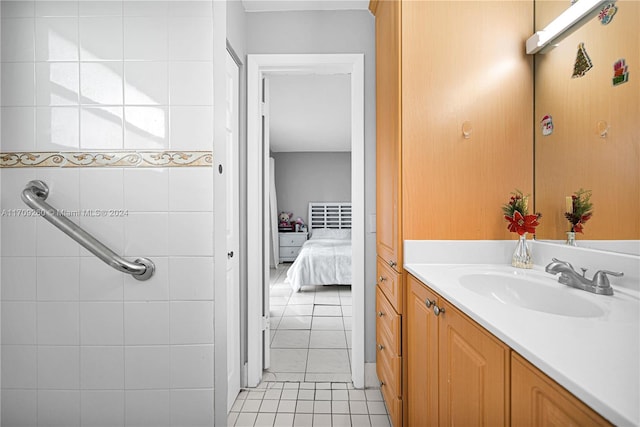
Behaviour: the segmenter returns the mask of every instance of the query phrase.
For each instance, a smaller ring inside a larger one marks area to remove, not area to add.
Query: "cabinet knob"
[[[381,317],[385,314],[381,311],[380,311],[377,313],[378,317]]]
[[[377,346],[379,351],[382,351],[384,348],[385,347],[381,344],[377,344],[379,345]]]
[[[435,315],[438,316],[445,313],[445,309],[443,306],[442,308],[437,306],[438,305],[434,305],[434,306],[433,310]]]
[[[395,261],[389,260],[388,263],[391,267],[393,267],[397,266],[397,263]]]
[[[427,298],[425,301],[425,304],[427,308],[430,308],[434,303],[435,305],[435,300],[432,301]]]
[[[384,386],[386,384],[382,381],[380,381],[380,387]]]
[[[386,281],[387,279],[387,278],[381,275],[380,277],[379,275],[379,281],[382,282]]]

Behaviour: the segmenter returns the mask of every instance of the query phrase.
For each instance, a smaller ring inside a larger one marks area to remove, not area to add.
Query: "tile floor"
[[[262,382],[257,388],[242,391],[235,402],[228,417],[228,425],[237,427],[248,426],[290,426],[323,427],[359,426],[368,427],[381,426],[390,427],[390,421],[379,389],[355,390],[349,383],[307,382]]]
[[[355,390],[351,383],[351,290],[349,286],[327,286],[305,287],[298,293],[293,293],[285,279],[289,264],[271,270],[271,367],[263,374],[263,381],[257,388],[243,390],[235,401],[228,418],[228,426],[305,426],[312,427],[369,426],[390,426],[389,418],[379,389]]]
[[[281,264],[279,268],[271,270],[270,300],[271,304],[271,364],[263,376],[263,381],[334,382],[349,382],[351,378],[351,290],[350,286],[317,286],[303,287],[300,292],[294,294],[286,279],[286,273],[291,264]]]

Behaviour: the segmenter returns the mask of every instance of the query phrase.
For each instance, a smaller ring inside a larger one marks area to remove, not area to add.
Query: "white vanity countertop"
[[[531,270],[513,268],[504,258],[516,246],[514,241],[489,241],[485,247],[481,242],[405,242],[405,269],[430,287],[592,408],[613,423],[621,426],[640,425],[640,293],[633,287],[616,287],[613,279],[614,296],[595,295],[557,283],[557,277],[544,273],[543,265],[537,265]],[[514,304],[505,304],[493,298],[479,294],[461,285],[459,279],[462,275],[495,272],[543,280],[547,286],[556,286],[602,308],[603,314],[592,317],[574,317],[528,309]],[[453,256],[447,259],[448,250]]]

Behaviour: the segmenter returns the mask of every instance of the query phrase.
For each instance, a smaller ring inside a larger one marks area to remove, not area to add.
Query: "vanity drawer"
[[[402,304],[401,279],[401,275],[386,264],[382,259],[378,257],[377,264],[377,282],[380,288],[384,293],[395,310],[398,314],[402,314],[403,309]]]
[[[307,233],[298,233],[293,232],[289,233],[279,233],[279,242],[280,246],[302,246],[307,239]]]
[[[389,415],[391,419],[391,425],[394,427],[402,427],[402,399],[394,395],[390,389],[386,385],[382,385],[381,390]]]
[[[386,347],[396,355],[401,355],[401,316],[397,314],[387,299],[379,286],[376,289],[376,334],[377,338],[384,340]]]
[[[388,389],[393,397],[398,397],[402,396],[402,387],[401,383],[402,379],[401,367],[402,365],[402,358],[393,352],[390,347],[390,343],[386,342],[384,335],[377,335],[378,340],[376,344],[376,349],[377,353],[376,360],[376,365],[378,377],[384,385],[382,387]]]

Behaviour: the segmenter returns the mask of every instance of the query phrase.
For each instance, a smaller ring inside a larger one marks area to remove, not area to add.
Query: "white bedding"
[[[351,239],[338,239],[319,237],[315,237],[305,242],[301,249],[299,254],[287,273],[287,278],[294,291],[298,292],[303,285],[326,285],[337,284],[344,285],[351,284]]]

